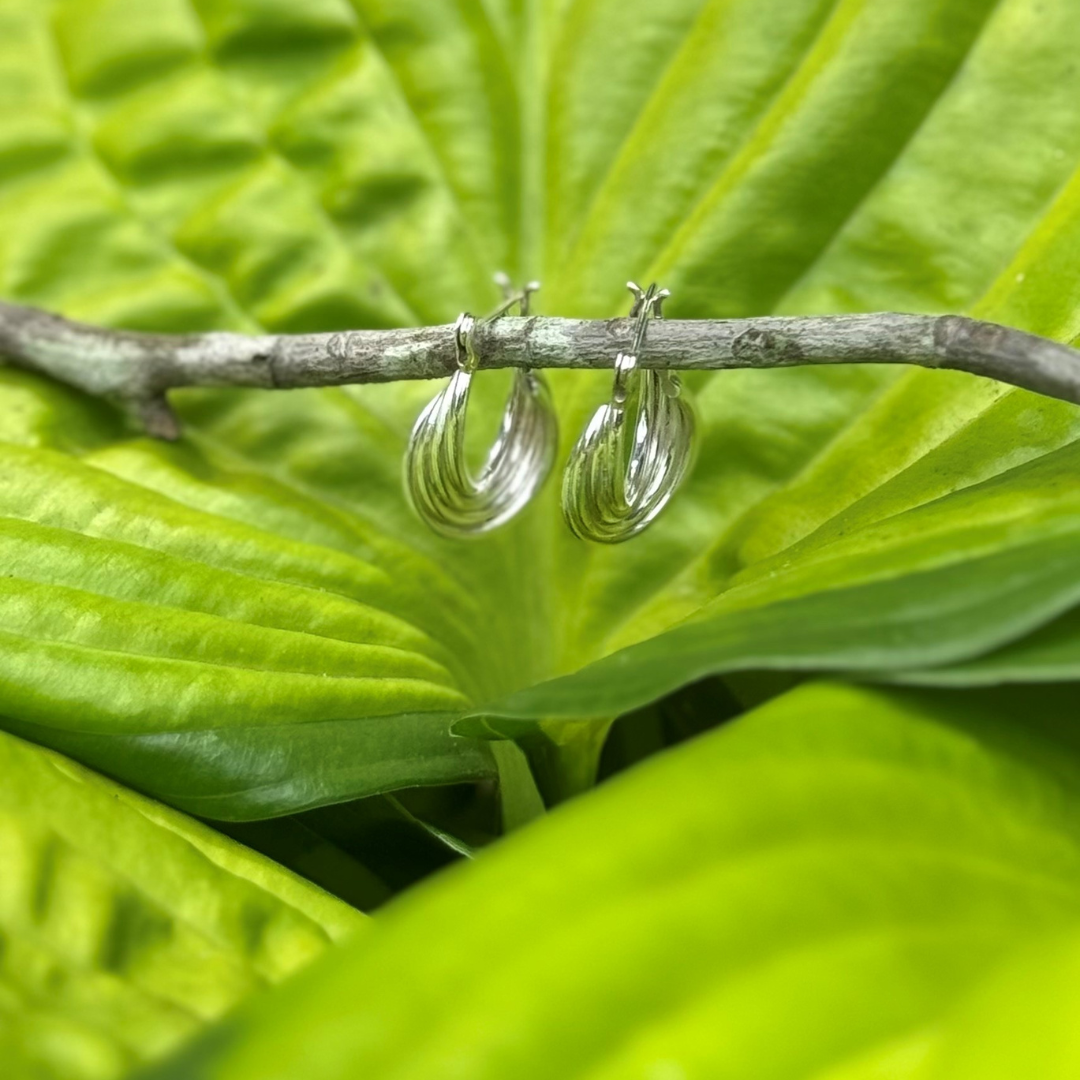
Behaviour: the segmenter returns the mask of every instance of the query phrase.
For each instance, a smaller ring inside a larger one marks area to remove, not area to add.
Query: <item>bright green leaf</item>
[[[258,855],[174,811],[132,793],[58,755],[0,733],[0,1058],[5,1080],[112,1080],[140,1062],[158,1058],[254,992],[277,982],[362,925],[362,915]]]
[[[854,1066],[908,1056],[933,1039],[937,1025],[1013,948],[1070,924],[1080,913],[1080,758],[1060,742],[1026,733],[998,696],[862,689],[813,683],[635,768],[510,838],[459,873],[451,872],[395,902],[364,941],[329,958],[152,1074],[156,1080],[335,1080],[340,1077],[600,1078],[862,1078],[909,1074]],[[1066,726],[1075,717],[1075,692],[1057,717]],[[1016,1039],[1026,1032],[1009,1018]]]
[[[1011,958],[985,985],[978,988],[945,1025],[921,1069],[912,1074],[911,1080],[1012,1080],[1025,1075],[1043,1080],[1069,1080],[1080,1072],[1080,1047],[1076,1019],[1080,1003],[1080,937],[1075,929],[1069,933],[1053,936]]]
[[[7,0],[0,18],[0,295],[106,324],[170,331],[225,328],[291,331],[442,321],[492,303],[492,271],[545,279],[544,310],[604,317],[626,310],[622,282],[656,275],[674,291],[671,315],[701,317],[784,311],[968,310],[1066,340],[1080,333],[1079,27],[1072,0],[705,0],[500,3],[362,0]],[[514,525],[474,545],[441,541],[416,522],[402,499],[399,469],[410,426],[435,387],[417,384],[283,394],[204,391],[178,394],[188,433],[175,447],[136,437],[109,407],[9,371],[0,386],[0,712],[12,727],[188,809],[223,818],[259,817],[403,787],[495,776],[495,762],[483,744],[449,734],[454,719],[480,711],[540,722],[566,759],[567,788],[587,778],[603,727],[613,715],[707,672],[762,666],[938,676],[1025,639],[1076,604],[1074,463],[1080,426],[1075,408],[954,373],[852,367],[697,374],[687,380],[702,415],[698,464],[684,491],[645,537],[612,550],[574,541],[560,521],[555,482]],[[553,377],[566,448],[611,384],[606,374]],[[477,422],[490,433],[505,379],[478,379]],[[1046,677],[1028,661],[1009,677]]]

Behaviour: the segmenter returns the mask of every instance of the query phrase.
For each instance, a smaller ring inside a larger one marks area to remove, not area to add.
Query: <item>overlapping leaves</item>
[[[1039,737],[1019,726],[1009,696],[882,691],[816,683],[788,693],[730,725],[648,762],[509,839],[474,865],[421,887],[382,918],[368,935],[238,1016],[152,1074],[161,1080],[335,1080],[353,1076],[497,1078],[736,1077],[926,1080],[957,1076],[1072,1075],[1050,1067],[1076,1037],[1062,1021],[1075,1007],[1075,943],[1063,968],[1037,955],[1034,971],[1004,973],[1016,951],[1075,926],[1080,912],[1080,820],[1076,803],[1077,757],[1057,740],[1069,737],[1077,698],[1035,694],[1047,729]],[[1020,1010],[1054,1041],[1033,1048]],[[973,1053],[989,1070],[950,1071],[946,1065]],[[987,1014],[995,1019],[990,1054],[981,1046]],[[1012,992],[1002,1012],[1000,978]]]
[[[492,270],[544,278],[546,311],[606,316],[618,311],[623,280],[659,276],[675,293],[670,314],[691,318],[779,311],[969,310],[1067,340],[1080,332],[1079,276],[1069,264],[1080,224],[1077,26],[1069,0],[878,0],[694,0],[531,4],[236,0],[9,0],[0,16],[0,292],[99,323],[168,330],[226,327],[288,331],[446,320],[490,302]],[[480,712],[458,731],[491,731],[494,714],[535,721],[558,740],[562,719],[603,718],[710,670],[770,666],[954,679],[1032,674],[1030,634],[1054,620],[1054,672],[1074,663],[1073,446],[1080,430],[1074,408],[957,375],[860,368],[735,373],[690,379],[703,419],[699,464],[686,490],[648,536],[616,550],[585,548],[560,525],[554,485],[518,523],[479,544],[449,544],[426,533],[405,508],[398,476],[409,425],[433,387],[415,385],[279,395],[209,391],[183,395],[186,439],[169,447],[136,436],[110,408],[10,371],[0,381],[0,712],[11,729],[59,747],[177,804],[220,817],[258,816],[401,786],[493,775],[485,745],[449,734],[456,719]],[[553,379],[567,444],[608,385],[604,376]]]

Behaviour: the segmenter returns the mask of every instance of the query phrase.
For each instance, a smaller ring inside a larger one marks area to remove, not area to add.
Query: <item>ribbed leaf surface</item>
[[[161,1056],[256,991],[280,980],[365,923],[359,913],[258,855],[166,807],[125,790],[61,756],[0,733],[0,1060],[5,1080],[107,1080],[127,1074],[134,1065]]]
[[[106,324],[174,331],[221,327],[291,331],[443,321],[491,303],[493,270],[546,280],[541,310],[605,317],[624,310],[623,281],[658,277],[675,291],[670,313],[685,317],[886,309],[974,312],[1069,341],[1080,332],[1078,24],[1072,0],[742,0],[463,2],[352,0],[7,0],[0,21],[0,294]],[[179,394],[187,436],[173,447],[138,437],[108,407],[11,371],[0,379],[0,713],[9,725],[183,806],[222,817],[254,817],[399,787],[493,775],[484,745],[448,734],[454,719],[482,710],[527,719],[605,717],[709,671],[758,666],[942,674],[963,661],[966,679],[1042,678],[1075,662],[1075,622],[1056,622],[1052,661],[1007,651],[1076,603],[1075,408],[960,375],[859,368],[699,374],[688,380],[702,413],[699,463],[685,490],[646,536],[613,550],[574,541],[560,522],[554,482],[519,522],[475,545],[440,541],[413,519],[400,493],[400,464],[410,425],[436,387],[419,384],[283,394],[210,391]],[[567,373],[554,381],[566,447],[610,386],[608,376]],[[484,376],[476,421],[490,434],[505,380]],[[532,689],[585,667],[580,679]]]

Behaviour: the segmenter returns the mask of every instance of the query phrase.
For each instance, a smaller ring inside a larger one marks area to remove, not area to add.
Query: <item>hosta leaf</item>
[[[396,902],[358,946],[342,950],[153,1073],[159,1080],[328,1080],[356,1076],[405,1077],[741,1077],[784,1078],[908,1075],[852,1068],[932,1040],[939,1022],[1015,948],[1071,923],[1080,911],[1080,758],[1057,742],[1027,734],[997,697],[811,685],[788,693],[716,732],[649,760],[504,842],[460,873],[451,872]],[[1067,724],[1075,711],[1075,692],[1056,717]],[[1010,1017],[1005,1020],[1020,1041],[1025,1030]]]
[[[912,1080],[1001,1080],[1026,1074],[1048,1080],[1067,1080],[1080,1070],[1080,1044],[1075,1021],[1078,1005],[1077,978],[1080,973],[1080,937],[1074,928],[1070,933],[1053,936],[1023,951],[1006,963],[960,1007],[943,1030],[920,1069],[911,1073]]]
[[[735,584],[691,621],[645,642],[620,651],[572,675],[527,689],[457,725],[460,730],[481,733],[490,727],[510,732],[532,717],[579,719],[620,714],[705,675],[741,669],[843,669],[883,675],[890,669],[967,658],[1020,635],[1080,600],[1077,560],[1080,524],[1072,499],[1061,494],[1071,484],[1072,468],[1067,460],[1058,468],[1044,468],[1052,495],[1053,514],[1039,530],[1028,515],[1018,537],[1007,516],[1036,513],[1029,469],[1021,498],[1008,491],[1002,499],[980,489],[977,508],[962,497],[934,504],[859,535],[853,545],[836,544],[821,558],[792,558],[790,568],[766,569],[759,582]],[[1010,649],[938,673],[910,673],[910,681],[975,682],[975,671],[994,682],[1006,676],[1045,680],[1076,674],[1062,660],[1061,629],[1077,623],[1071,614]],[[1010,670],[1004,656],[1021,658]],[[953,525],[939,528],[942,516]]]
[[[100,1080],[125,1075],[133,1065],[161,1056],[252,993],[278,981],[363,924],[362,915],[258,855],[174,811],[135,794],[50,751],[0,733],[0,1059],[6,1080]]]
[[[1071,0],[842,0],[584,0],[546,4],[242,0],[8,0],[0,17],[0,295],[99,322],[169,331],[222,327],[292,331],[439,321],[493,301],[492,271],[546,279],[546,311],[606,317],[623,310],[622,281],[657,276],[675,291],[670,314],[698,318],[780,311],[967,310],[1069,341],[1080,333],[1078,25]],[[406,786],[494,776],[490,751],[449,731],[459,716],[509,714],[592,751],[609,716],[706,672],[763,666],[942,676],[949,664],[988,664],[1075,605],[1072,474],[1079,425],[1075,408],[955,373],[826,368],[696,374],[687,380],[702,416],[698,465],[685,489],[646,536],[610,551],[576,542],[560,523],[555,482],[518,522],[475,545],[441,541],[415,521],[400,493],[400,462],[411,423],[435,387],[417,384],[283,394],[200,391],[178,395],[187,435],[174,447],[137,437],[110,408],[12,371],[0,379],[0,712],[10,726],[180,805],[225,819],[264,816]],[[605,374],[552,378],[566,448],[610,385]],[[490,433],[505,381],[478,379],[477,420]],[[595,731],[559,725],[600,715]]]

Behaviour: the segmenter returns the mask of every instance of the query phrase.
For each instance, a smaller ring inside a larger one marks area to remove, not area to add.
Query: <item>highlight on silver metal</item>
[[[429,526],[446,537],[465,537],[482,534],[508,521],[529,502],[552,470],[558,439],[557,421],[549,390],[540,375],[528,369],[516,371],[496,440],[477,476],[466,466],[464,450],[466,415],[472,379],[478,365],[473,336],[478,322],[464,312],[454,325],[458,369],[445,387],[423,410],[412,431],[405,458],[406,489],[414,509]],[[507,299],[485,322],[500,316],[517,303],[523,316],[528,313],[530,295],[540,287],[534,281],[512,294],[508,279],[500,275],[497,279]]]
[[[571,530],[582,539],[605,543],[620,543],[640,533],[660,514],[685,477],[693,460],[694,412],[676,376],[666,370],[643,370],[637,367],[649,321],[662,316],[661,305],[669,293],[652,284],[646,292],[630,281],[628,287],[636,298],[630,315],[638,317],[630,353],[619,353],[616,359],[612,399],[596,411],[572,450],[563,478],[562,501],[564,516]],[[636,396],[636,417],[631,424],[627,417]]]

